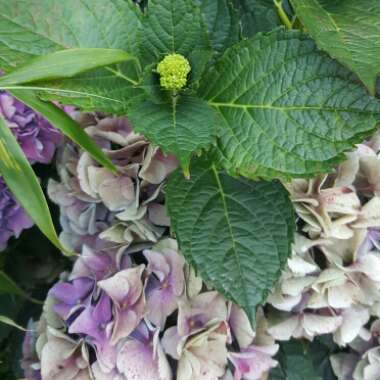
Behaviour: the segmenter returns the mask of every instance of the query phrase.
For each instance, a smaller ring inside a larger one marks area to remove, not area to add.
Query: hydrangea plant
[[[351,182],[342,174],[330,190],[332,178],[327,176],[356,145],[375,132],[380,116],[380,101],[374,96],[379,69],[380,6],[376,0],[363,0],[359,10],[357,1],[293,0],[289,1],[245,0],[154,0],[134,2],[127,0],[54,0],[0,1],[0,66],[7,74],[0,79],[0,88],[11,91],[21,100],[40,111],[83,149],[68,145],[62,153],[61,182],[50,182],[50,196],[61,208],[63,230],[62,241],[58,240],[41,191],[7,127],[0,120],[0,170],[6,182],[45,234],[66,253],[80,253],[86,245],[86,256],[111,242],[132,254],[139,251],[134,245],[159,240],[168,224],[188,265],[195,269],[206,285],[243,309],[254,327],[257,306],[264,303],[273,287],[280,287],[269,297],[274,308],[287,301],[280,319],[292,326],[286,334],[311,338],[319,332],[310,328],[310,322],[325,318],[332,333],[342,324],[346,315],[343,306],[359,302],[351,282],[351,277],[376,288],[377,278],[370,270],[377,258],[370,252],[352,253],[343,259],[333,251],[335,242],[315,242],[316,238],[341,240],[352,239],[359,245],[364,230],[377,226],[372,211],[377,197],[363,205],[352,187],[367,181],[364,196],[371,191],[377,178],[368,159],[352,158],[360,170],[369,170],[364,179],[351,172]],[[134,264],[122,262],[119,254],[116,261],[118,281],[125,282],[132,293],[119,294],[108,278],[101,279],[97,290],[92,289],[87,313],[91,316],[103,310],[99,318],[93,318],[96,332],[112,320],[112,334],[75,330],[91,326],[61,316],[74,336],[91,337],[91,347],[99,353],[117,345],[119,323],[131,332],[137,329],[144,309],[143,295],[149,287],[146,279],[148,256]],[[296,264],[304,266],[300,288],[284,290],[278,280],[298,280],[298,273],[286,267],[294,238],[296,214],[305,222],[303,237],[312,240],[311,246],[324,252],[322,267],[295,242]],[[122,117],[120,125],[85,131],[74,121],[64,116],[50,101],[58,101],[88,111]],[[182,347],[190,357],[198,356],[198,342],[229,340],[225,323],[194,340],[185,339]],[[149,318],[132,345],[146,346],[156,336],[149,323],[157,327],[164,323],[161,316],[153,322]],[[33,203],[20,189],[27,185],[26,178],[33,182]],[[239,351],[229,362],[237,363],[252,351]],[[321,315],[309,311],[309,295],[321,310]],[[150,165],[160,181],[146,177]],[[329,307],[340,312],[330,316],[324,309]],[[115,376],[121,376],[125,368],[120,363]],[[170,275],[160,269],[157,279]],[[46,15],[36,24],[33,15]],[[365,320],[360,304],[355,311]],[[348,342],[342,332],[338,342]],[[131,125],[122,125],[126,114]],[[167,177],[175,168],[173,156],[180,167]],[[158,359],[160,346],[153,344]],[[339,300],[342,287],[346,298]],[[136,153],[134,165],[128,159]]]

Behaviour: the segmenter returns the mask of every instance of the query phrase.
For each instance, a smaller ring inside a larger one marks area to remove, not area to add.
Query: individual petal
[[[238,343],[240,348],[245,348],[249,346],[252,342],[255,336],[255,332],[253,330],[250,322],[245,312],[240,308],[234,304],[231,303],[231,306],[228,321],[232,332],[236,339]]]

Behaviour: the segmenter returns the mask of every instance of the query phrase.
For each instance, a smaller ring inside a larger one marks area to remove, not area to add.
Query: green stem
[[[277,9],[278,14],[282,22],[288,30],[291,30],[293,28],[293,24],[289,19],[287,15],[282,6],[282,0],[274,0],[274,3]]]

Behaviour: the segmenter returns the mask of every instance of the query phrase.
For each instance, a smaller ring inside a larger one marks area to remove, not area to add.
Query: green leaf
[[[0,294],[6,294],[19,296],[24,298],[32,302],[36,303],[40,303],[40,301],[36,300],[28,295],[25,291],[18,286],[6,273],[0,270]]]
[[[47,120],[64,134],[90,154],[94,159],[102,165],[115,173],[118,171],[112,162],[103,152],[99,147],[87,134],[80,126],[62,110],[50,102],[41,101],[32,91],[13,90],[11,91],[12,95],[36,111],[42,114]]]
[[[217,114],[207,103],[200,99],[187,96],[175,96],[171,98],[171,103],[166,103],[156,104],[149,100],[142,102],[136,102],[135,106],[131,108],[128,116],[135,130],[143,134],[151,141],[162,148],[165,153],[173,153],[178,158],[185,173],[188,174],[191,157],[195,152],[208,147],[215,138],[216,133],[219,120]]]
[[[274,5],[274,0],[233,0],[235,5],[239,12],[241,21],[243,37],[251,37],[260,32],[268,32],[281,25],[281,22],[278,16],[277,11]]]
[[[203,79],[199,94],[212,106],[217,110],[224,121],[224,127],[218,143],[219,153],[227,169],[251,178],[259,176],[266,178],[279,177],[283,178],[307,176],[328,171],[343,157],[342,153],[353,148],[355,143],[360,142],[374,131],[380,118],[380,101],[368,95],[365,90],[351,73],[318,49],[311,39],[297,31],[278,30],[269,34],[262,34],[242,42],[229,49]]]
[[[28,298],[27,294],[4,272],[0,270],[0,293],[11,294]]]
[[[0,315],[0,323],[2,323],[18,329],[25,332],[26,331],[28,331],[25,328],[19,325],[10,318],[6,317],[7,316]]]
[[[0,0],[0,67],[7,69],[23,64],[32,57],[42,55],[69,48],[99,48],[120,49],[130,52],[135,52],[136,35],[140,22],[140,10],[129,0],[13,0],[12,2]],[[43,99],[58,100],[63,104],[69,104],[77,106],[86,111],[99,111],[109,113],[125,114],[128,108],[128,101],[139,91],[133,87],[138,83],[140,68],[133,60],[119,65],[84,73],[74,78],[57,81],[51,83],[33,87],[32,89],[42,91]],[[33,15],[39,15],[37,23]]]
[[[10,68],[26,62],[30,57],[44,55],[56,51],[69,48],[107,48],[122,49],[128,51],[133,51],[138,26],[140,22],[137,7],[129,0],[34,0],[0,0],[0,68]]]
[[[376,80],[380,72],[380,2],[376,0],[307,0],[292,0],[296,14],[320,48],[326,51],[333,57],[356,73],[369,90],[371,94],[375,95]]]
[[[216,170],[211,160],[206,157],[192,164],[191,179],[186,181],[178,170],[170,177],[166,190],[166,201],[173,228],[179,242],[181,251],[190,263],[196,267],[204,280],[212,285],[227,298],[244,308],[251,320],[254,320],[256,306],[262,303],[280,275],[281,270],[290,252],[294,228],[294,218],[292,205],[282,185],[277,182],[255,182],[239,178],[234,178]]]
[[[210,44],[207,34],[207,30],[203,22],[202,15],[199,8],[195,6],[191,0],[150,0],[147,7],[145,16],[138,34],[140,57],[141,61],[144,66],[161,61],[165,55],[172,53],[179,53],[186,57],[189,61],[193,69],[196,69],[199,63],[196,59],[192,59],[192,53],[195,51],[204,51],[206,55],[210,48]]]
[[[134,57],[125,51],[118,49],[84,48],[78,49],[68,49],[33,58],[17,68],[7,75],[0,78],[0,87],[8,85],[22,84],[39,81],[47,81],[55,79],[69,78],[93,69],[134,59]]]
[[[311,343],[299,340],[293,340],[281,343],[280,350],[277,356],[277,360],[279,361],[279,366],[271,371],[269,380],[335,380],[336,378],[333,373],[329,361],[329,356],[332,352],[333,348],[329,345],[326,345],[321,338],[318,338]]]
[[[231,0],[221,0],[217,1],[211,0],[196,0],[195,2],[200,8],[208,28],[209,38],[214,50],[219,53],[221,53],[227,48],[239,41],[240,32],[240,28],[238,14],[236,10],[232,5]]]
[[[80,107],[82,111],[95,111],[123,115],[127,113],[131,102],[139,95],[143,92],[137,81],[134,64],[130,61],[113,67],[109,67],[89,72],[73,78],[33,85],[13,86],[5,86],[4,89],[29,89],[37,91],[39,96],[45,100],[55,100],[67,105],[74,105]]]
[[[1,117],[0,119],[0,173],[3,177],[7,185],[17,200],[35,223],[49,240],[59,249],[65,253],[69,254],[61,244],[56,233],[47,203],[37,178],[12,133]]]

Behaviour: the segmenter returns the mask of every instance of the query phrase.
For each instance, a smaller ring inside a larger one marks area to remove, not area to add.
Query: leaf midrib
[[[268,109],[272,110],[283,111],[283,112],[296,110],[297,111],[307,110],[327,111],[336,113],[337,112],[347,112],[361,114],[380,114],[380,111],[373,111],[354,109],[339,107],[334,107],[336,108],[331,107],[315,106],[275,106],[271,104],[241,104],[225,102],[213,102],[209,101],[208,103],[209,105],[217,108],[222,107],[236,108],[247,109]]]
[[[224,192],[223,187],[220,180],[218,172],[214,164],[213,166],[212,164],[211,169],[214,175],[218,189],[222,202],[223,210],[225,218],[227,223],[232,244],[232,250],[234,254],[235,258],[235,262],[237,263],[239,273],[241,274],[242,278],[246,278],[240,262],[236,247],[236,242],[233,231],[228,212],[228,209],[226,200],[226,196]],[[244,294],[246,305],[249,305],[248,294],[244,281],[241,282]]]

